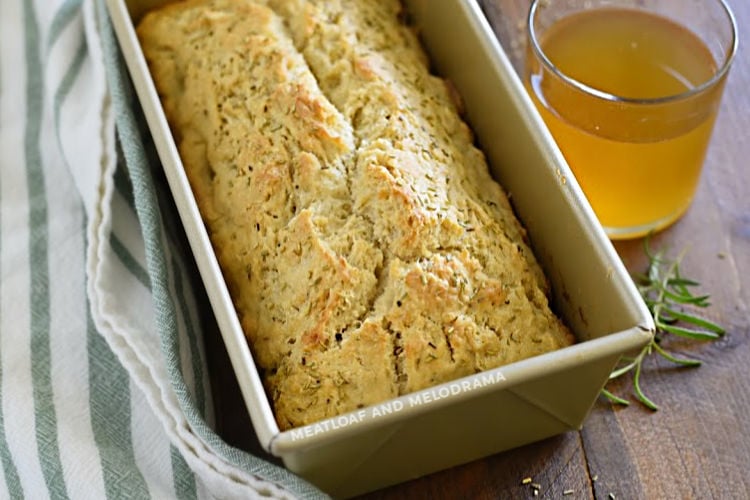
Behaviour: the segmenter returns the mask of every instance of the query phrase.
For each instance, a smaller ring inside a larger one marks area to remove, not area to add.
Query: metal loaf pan
[[[571,347],[451,382],[305,427],[282,432],[278,428],[199,213],[133,27],[146,10],[165,4],[166,0],[107,0],[110,14],[157,149],[259,441],[268,452],[282,459],[286,467],[338,498],[373,490],[581,427],[591,407],[620,355],[645,344],[653,333],[651,317],[529,98],[476,2],[469,0],[405,0],[405,5],[414,20],[436,71],[453,82],[463,99],[469,121],[496,177],[508,192],[553,287],[553,303],[579,341]]]

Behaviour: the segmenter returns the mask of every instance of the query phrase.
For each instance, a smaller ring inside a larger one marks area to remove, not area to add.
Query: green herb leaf
[[[676,326],[671,325],[661,322],[660,321],[658,327],[662,330],[678,336],[698,340],[714,340],[720,338],[720,334],[714,332],[703,330],[698,330]]]
[[[635,392],[637,397],[642,403],[648,407],[653,410],[658,410],[658,406],[651,400],[645,395],[640,386],[640,380],[642,365],[640,362],[635,368],[635,372],[633,382]]]
[[[628,364],[620,368],[613,370],[609,377],[610,380],[618,377],[624,374],[629,372],[638,365],[642,361],[640,356]]]
[[[662,308],[662,313],[666,312],[669,316],[678,320],[698,326],[721,335],[725,334],[725,329],[719,325],[698,316],[689,314],[665,307],[666,308]]]
[[[679,358],[668,352],[661,347],[658,343],[654,342],[652,346],[657,353],[669,361],[676,364],[689,367],[696,367],[701,365],[702,361],[694,359],[683,358]]]
[[[688,304],[693,304],[701,307],[705,307],[709,305],[706,301],[710,296],[693,296],[689,294],[681,293],[676,293],[672,292],[669,288],[663,287],[662,291],[664,298],[672,300],[679,303]]]
[[[619,397],[612,393],[606,389],[603,388],[601,391],[602,395],[603,395],[612,401],[613,403],[618,404],[625,406],[627,406],[631,403],[629,401]]]
[[[703,341],[719,339],[725,334],[725,328],[695,313],[695,309],[710,307],[710,295],[697,295],[690,290],[700,286],[698,281],[684,277],[681,273],[680,265],[684,252],[680,253],[676,259],[668,259],[663,251],[654,252],[650,247],[650,235],[644,239],[644,251],[649,260],[646,273],[634,273],[632,277],[643,299],[653,316],[656,329],[650,342],[634,357],[623,357],[610,375],[610,381],[633,371],[633,390],[636,398],[644,405],[652,410],[658,410],[658,405],[647,396],[641,387],[642,365],[645,358],[654,352],[663,358],[675,364],[685,367],[698,367],[703,363],[699,360],[679,357],[667,351],[663,346],[664,340],[671,336]],[[600,393],[615,404],[628,405],[628,401],[603,388]]]

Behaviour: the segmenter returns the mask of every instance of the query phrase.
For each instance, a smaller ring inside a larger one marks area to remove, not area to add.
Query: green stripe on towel
[[[90,402],[89,408],[94,438],[99,451],[106,495],[108,499],[120,498],[125,494],[134,499],[149,498],[149,492],[145,481],[137,466],[132,444],[130,377],[110,349],[106,341],[96,330],[92,319],[89,314],[87,340]]]
[[[201,359],[199,343],[203,340],[198,338],[198,333],[193,323],[192,312],[189,307],[185,288],[183,284],[183,270],[176,259],[173,255],[172,260],[172,267],[174,271],[174,285],[181,316],[184,321],[190,352],[191,363],[193,370],[194,385],[193,392],[196,405],[200,414],[205,416],[206,408],[206,400],[204,386],[203,359]],[[176,346],[179,350],[180,345]]]
[[[75,17],[80,11],[82,0],[66,0],[58,10],[55,15],[49,30],[47,45],[48,50],[52,47],[67,26]]]
[[[4,411],[2,403],[0,406],[0,462],[2,466],[6,488],[12,500],[20,500],[24,498],[24,492],[17,469],[9,448],[6,436]],[[2,344],[0,341],[0,402],[3,402],[3,393],[2,389],[3,385],[2,351]],[[0,236],[0,257],[2,256],[2,238]],[[0,297],[0,304],[2,304],[2,297]],[[0,86],[0,95],[3,90]],[[1,83],[3,78],[0,78]],[[0,194],[2,190],[0,187]]]
[[[145,288],[150,289],[150,279],[148,274],[146,271],[134,257],[121,240],[113,231],[110,235],[110,245],[114,253],[125,267]]]
[[[42,473],[52,499],[68,498],[59,452],[57,419],[54,403],[51,375],[50,310],[47,203],[44,174],[44,168],[40,146],[42,116],[44,101],[43,70],[40,58],[39,33],[33,2],[23,1],[23,8],[25,35],[25,52],[27,68],[27,120],[24,145],[26,160],[29,201],[29,220],[30,232],[29,241],[31,288],[30,307],[32,374],[37,446]]]
[[[170,446],[170,451],[173,474],[174,486],[176,497],[181,500],[197,500],[197,493],[195,477],[184,458],[174,446]]]
[[[4,478],[7,490],[12,500],[20,500],[24,498],[24,493],[17,470],[9,449],[6,437],[4,413],[0,404],[0,461],[4,474]],[[0,401],[3,400],[2,388],[3,374],[2,363],[0,363]],[[0,350],[2,344],[0,342]]]
[[[2,409],[2,405],[0,405],[0,459],[2,466],[6,487],[11,499],[16,500],[20,500],[24,498],[24,493],[17,470],[9,449],[6,437],[4,417]],[[0,363],[0,401],[3,401],[2,386],[3,374],[2,367],[2,363]]]
[[[2,464],[2,468],[4,473],[4,478],[7,490],[12,500],[23,500],[25,497],[16,466],[11,455],[6,438],[4,418],[2,410],[0,407],[0,460]],[[2,380],[3,376],[2,369],[2,363],[0,363],[0,401],[2,401]]]
[[[77,50],[73,60],[70,66],[66,72],[58,88],[55,93],[53,106],[55,129],[56,137],[59,149],[63,151],[60,133],[61,128],[61,111],[62,105],[72,88],[79,74],[88,55],[87,46],[85,40],[82,40]],[[63,160],[67,163],[67,158],[63,156]]]
[[[131,209],[135,212],[135,203],[133,197],[133,192],[125,165],[124,167],[119,161],[113,177],[115,189],[123,198]],[[122,152],[118,150],[118,158],[122,158]]]

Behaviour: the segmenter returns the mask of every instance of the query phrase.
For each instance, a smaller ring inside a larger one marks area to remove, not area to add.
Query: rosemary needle
[[[654,319],[656,330],[652,340],[634,357],[624,357],[610,375],[610,380],[620,377],[629,372],[633,372],[633,389],[636,398],[647,407],[655,411],[659,407],[645,394],[641,386],[642,364],[645,358],[654,353],[675,364],[686,367],[696,367],[702,365],[700,360],[679,357],[666,350],[662,344],[666,337],[674,336],[695,340],[716,340],[725,334],[724,328],[701,316],[695,310],[710,307],[709,295],[697,295],[692,292],[700,283],[682,276],[680,266],[684,251],[675,258],[669,260],[662,251],[654,253],[649,246],[649,237],[644,239],[644,249],[649,262],[645,273],[633,276],[636,285]],[[601,393],[612,402],[622,405],[628,405],[629,401],[604,388]]]

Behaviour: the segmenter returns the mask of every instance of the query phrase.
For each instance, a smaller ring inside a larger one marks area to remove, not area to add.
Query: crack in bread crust
[[[305,424],[570,344],[573,337],[547,306],[547,283],[503,189],[491,179],[483,153],[475,147],[469,127],[462,121],[448,85],[429,71],[427,58],[411,28],[403,24],[399,1],[190,0],[147,14],[137,31],[189,178],[250,345],[263,376],[281,430]]]

